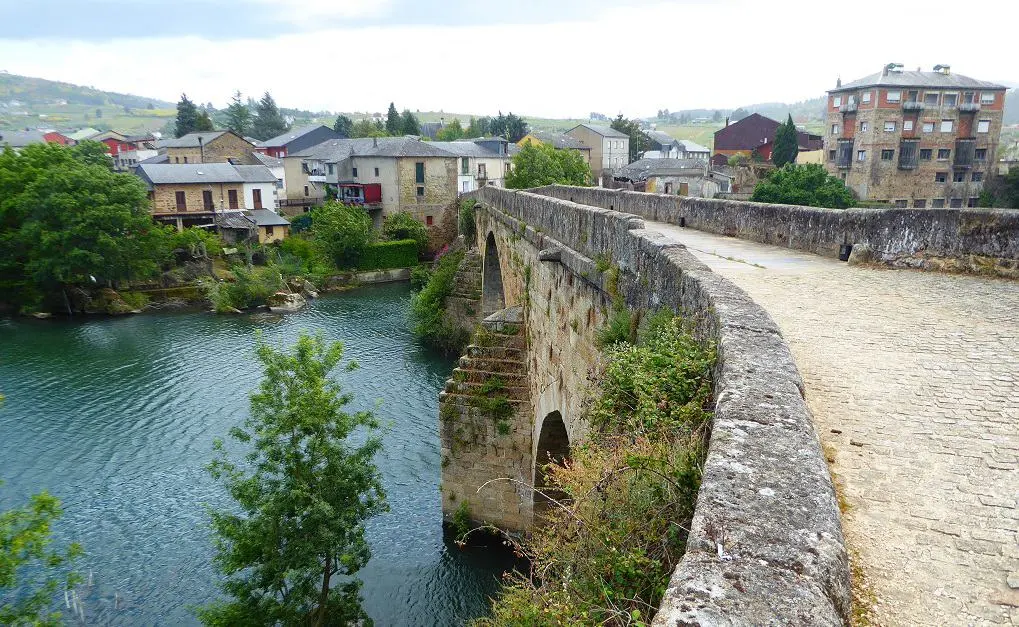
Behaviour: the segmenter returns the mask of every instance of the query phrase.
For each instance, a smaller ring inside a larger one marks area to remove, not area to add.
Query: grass
[[[96,106],[75,104],[61,105],[45,105],[33,104],[0,114],[0,128],[50,127],[62,129],[107,126],[119,131],[130,134],[158,131],[170,120],[176,116],[176,109],[132,109],[127,114],[123,107],[115,105]],[[95,113],[97,109],[101,110],[102,117],[96,118]]]

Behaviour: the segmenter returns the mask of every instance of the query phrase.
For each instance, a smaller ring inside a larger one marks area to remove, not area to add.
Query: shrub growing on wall
[[[417,265],[418,259],[419,243],[412,239],[379,242],[368,245],[364,250],[359,263],[360,269],[370,270],[413,267]]]
[[[401,240],[414,240],[417,244],[419,253],[423,252],[428,244],[428,228],[420,221],[407,212],[398,212],[386,216],[383,222],[382,231],[384,239],[392,241]]]
[[[449,253],[439,258],[426,286],[412,298],[411,315],[414,333],[425,343],[447,353],[458,353],[468,340],[464,331],[454,325],[449,324],[445,317],[446,298],[452,293],[454,276],[464,256],[463,250]]]
[[[822,165],[816,164],[801,165],[789,164],[781,168],[774,170],[755,187],[751,200],[757,202],[833,208],[848,208],[854,204],[854,196],[841,180],[828,174]]]
[[[340,267],[355,267],[362,253],[373,237],[372,222],[364,208],[335,202],[328,202],[312,211],[312,228],[315,239],[334,262]]]

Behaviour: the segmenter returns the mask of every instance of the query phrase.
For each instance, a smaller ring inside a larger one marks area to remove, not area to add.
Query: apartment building
[[[1000,137],[1006,87],[953,73],[948,65],[936,65],[932,71],[904,71],[900,64],[889,64],[880,72],[836,87],[828,92],[825,144],[826,169],[842,179],[862,200],[888,201],[898,207],[933,208],[976,207],[985,177],[991,176]]]

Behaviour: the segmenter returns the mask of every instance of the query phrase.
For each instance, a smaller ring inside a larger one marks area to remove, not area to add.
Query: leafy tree
[[[402,122],[399,114],[393,102],[390,102],[385,124],[385,131],[391,136],[396,136],[401,134],[402,126]]]
[[[491,135],[503,137],[512,142],[519,142],[528,132],[528,126],[524,120],[511,112],[507,115],[503,115],[500,111],[498,116],[490,120],[488,129]]]
[[[437,140],[442,141],[454,141],[463,138],[465,135],[464,130],[459,119],[455,118],[449,123],[442,127],[438,132],[436,136]]]
[[[206,109],[199,113],[195,129],[195,132],[208,132],[214,130],[214,125],[209,113]]]
[[[722,121],[722,115],[720,111],[716,110],[715,110],[712,116],[712,121],[714,122],[718,122]]]
[[[287,132],[290,128],[269,92],[265,93],[256,106],[255,117],[251,129],[251,135],[260,140],[266,140]]]
[[[177,105],[177,113],[175,131],[176,137],[180,138],[196,130],[198,123],[199,112],[194,102],[187,98],[186,94],[182,94],[181,99]]]
[[[554,184],[574,185],[585,186],[590,184],[591,176],[590,168],[578,151],[557,149],[549,144],[537,144],[528,141],[512,161],[512,168],[505,178],[506,188],[522,189]]]
[[[252,120],[251,112],[247,105],[242,100],[242,93],[238,90],[234,94],[229,105],[226,110],[227,127],[236,134],[243,137],[248,135]]]
[[[133,175],[112,172],[112,164],[103,145],[96,142],[84,142],[74,147],[46,144],[27,146],[17,154],[9,150],[0,153],[0,288],[12,295],[14,301],[27,308],[39,307],[46,299],[63,307],[62,293],[69,287],[111,283],[127,279],[153,277],[168,255],[166,230],[154,224],[148,213],[147,192],[141,181]]]
[[[336,119],[333,128],[333,130],[344,137],[353,137],[353,129],[354,123],[350,118],[341,114]]]
[[[464,138],[475,138],[488,136],[490,131],[491,123],[491,119],[483,116],[479,118],[470,117],[469,125],[464,133]]]
[[[83,554],[80,545],[73,543],[64,552],[52,549],[51,525],[63,514],[59,500],[44,491],[31,497],[29,505],[0,512],[0,593],[18,589],[20,593],[7,600],[7,594],[0,594],[0,625],[35,625],[44,627],[62,625],[61,613],[52,611],[53,597],[61,587],[71,589],[79,580],[79,576],[68,568]]]
[[[749,116],[751,114],[743,108],[738,108],[730,114],[730,121],[735,122],[743,119]]]
[[[835,208],[846,208],[852,206],[854,202],[852,193],[841,180],[828,174],[821,164],[808,164],[802,165],[788,164],[783,167],[774,170],[755,187],[751,200],[757,202]]]
[[[326,203],[312,211],[312,231],[316,240],[339,267],[353,267],[372,238],[372,222],[366,211],[361,207],[346,205],[335,201]]]
[[[780,168],[785,165],[791,163],[795,163],[796,157],[798,153],[798,141],[797,130],[790,114],[786,123],[780,125],[775,132],[773,149],[772,154],[772,161],[774,165]]]
[[[650,149],[651,141],[647,134],[643,131],[635,120],[628,120],[619,114],[617,118],[610,123],[610,127],[629,136],[629,152],[628,157],[630,162],[636,161],[639,154]]]
[[[222,441],[216,441],[217,458],[208,467],[213,477],[223,482],[241,512],[212,512],[212,524],[217,534],[217,567],[227,578],[221,586],[231,600],[211,604],[198,612],[201,619],[207,625],[334,625],[371,624],[361,606],[360,581],[353,576],[368,562],[371,550],[365,538],[364,522],[387,508],[380,474],[372,459],[381,448],[381,439],[373,434],[379,423],[370,411],[347,413],[342,409],[354,399],[327,376],[343,359],[343,345],[302,333],[291,352],[277,351],[260,340],[256,353],[264,369],[264,378],[251,400],[251,417],[230,435],[249,449],[241,466],[229,460]],[[365,429],[370,433],[365,443],[356,445],[350,436]]]
[[[981,192],[979,206],[984,207],[1011,208],[1019,208],[1019,168],[1011,167],[1008,173],[1004,177],[990,176],[985,182]]]
[[[421,131],[419,122],[415,115],[408,110],[406,108],[400,118],[400,134],[405,135],[420,135]]]
[[[386,240],[393,241],[413,239],[417,244],[419,254],[427,248],[428,242],[428,228],[420,221],[407,212],[396,212],[386,216],[383,222],[382,233]]]

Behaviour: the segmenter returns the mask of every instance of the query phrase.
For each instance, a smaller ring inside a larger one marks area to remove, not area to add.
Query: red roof
[[[774,140],[775,131],[781,123],[756,113],[750,115],[715,132],[714,137],[714,150],[734,150],[751,151]],[[801,148],[812,150],[820,149],[822,145],[822,137],[798,131],[798,143]]]

